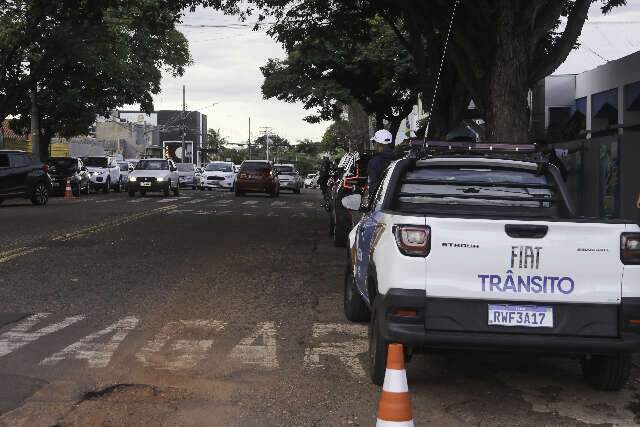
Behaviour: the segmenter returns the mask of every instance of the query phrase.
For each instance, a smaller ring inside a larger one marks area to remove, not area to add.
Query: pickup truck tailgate
[[[426,223],[431,227],[432,245],[427,261],[426,294],[431,297],[518,301],[615,304],[620,302],[623,266],[620,260],[620,235],[624,230],[624,225],[596,223],[492,220],[481,219],[427,218]]]

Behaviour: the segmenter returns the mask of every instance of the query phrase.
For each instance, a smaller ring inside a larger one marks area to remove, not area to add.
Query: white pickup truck
[[[426,350],[490,350],[535,352],[581,358],[584,378],[594,387],[603,390],[619,390],[630,376],[631,354],[640,349],[640,227],[631,221],[582,218],[575,215],[573,204],[557,167],[532,153],[513,152],[507,147],[480,147],[466,152],[430,154],[396,161],[389,166],[382,184],[369,205],[363,209],[359,194],[345,197],[342,204],[349,209],[365,211],[361,220],[350,234],[350,260],[345,277],[344,307],[346,316],[351,321],[369,321],[370,372],[373,383],[381,384],[384,378],[387,344],[392,341],[404,344],[408,352]]]

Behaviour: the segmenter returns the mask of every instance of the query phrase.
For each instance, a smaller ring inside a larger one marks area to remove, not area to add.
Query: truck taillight
[[[636,265],[640,265],[640,233],[622,233],[621,238],[621,259],[624,264]]]
[[[431,232],[430,227],[426,226],[406,225],[397,225],[393,229],[397,245],[401,253],[408,256],[425,257],[429,254],[431,246]]]

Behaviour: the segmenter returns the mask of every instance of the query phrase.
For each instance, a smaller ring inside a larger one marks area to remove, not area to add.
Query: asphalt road
[[[48,426],[55,425],[373,425],[380,389],[370,384],[366,375],[366,326],[347,322],[342,312],[342,283],[346,250],[332,247],[318,191],[308,190],[299,195],[283,194],[277,200],[260,196],[236,198],[230,193],[185,190],[178,198],[147,197],[131,199],[125,194],[94,194],[69,201],[56,197],[43,209],[21,201],[0,204],[0,425]],[[595,392],[583,384],[576,361],[468,353],[415,355],[407,371],[416,425],[521,424],[531,425],[634,424],[640,401],[636,378],[620,393]]]

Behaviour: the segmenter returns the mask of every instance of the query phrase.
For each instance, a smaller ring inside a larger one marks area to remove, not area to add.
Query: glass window
[[[640,111],[640,81],[633,83],[629,84],[624,87],[624,95],[625,109],[628,111]]]
[[[214,162],[207,165],[206,170],[207,171],[229,172],[232,172],[232,167],[229,163],[219,162]]]
[[[591,115],[592,119],[591,131],[595,132],[608,129],[618,124],[618,88],[592,95]]]
[[[253,172],[259,172],[270,171],[271,167],[269,163],[265,162],[243,162],[241,166],[241,171],[246,172],[246,171]]]
[[[537,174],[537,170],[517,169],[469,165],[467,166],[449,166],[425,167],[406,172],[401,184],[396,204],[401,210],[432,206],[471,207],[486,207],[496,210],[509,207],[538,209],[553,207],[555,200],[555,187],[551,178],[543,174]]]
[[[46,163],[51,167],[55,169],[68,171],[72,171],[77,169],[77,160],[73,158],[49,158]]]
[[[135,169],[138,170],[169,170],[169,166],[168,161],[164,160],[140,160],[137,165]]]
[[[291,174],[295,173],[293,166],[277,165],[273,168],[278,172],[284,174]]]
[[[108,159],[105,157],[86,157],[85,159],[84,157],[84,162],[87,167],[91,167],[104,168],[108,167]]]
[[[23,154],[13,154],[11,155],[10,156],[10,162],[12,167],[20,168],[21,167],[25,167],[29,165],[30,165],[31,161],[29,157],[27,155]]]

